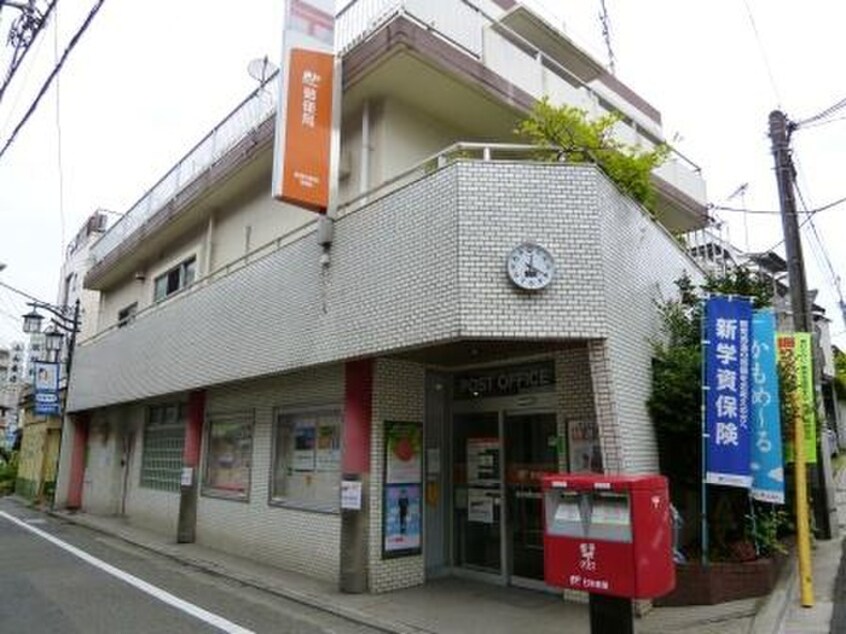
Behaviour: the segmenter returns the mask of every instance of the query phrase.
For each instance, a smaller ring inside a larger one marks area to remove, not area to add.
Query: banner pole
[[[798,389],[794,389],[791,396],[794,408],[793,428],[794,432],[794,443],[796,502],[797,539],[798,567],[800,586],[800,602],[803,607],[814,607],[813,585],[811,563],[809,518],[807,488],[807,477],[804,435],[804,415],[802,411],[802,405],[798,396]]]
[[[707,513],[707,484],[706,480],[707,460],[707,446],[708,432],[706,426],[706,406],[708,387],[706,383],[707,378],[705,366],[707,357],[706,351],[709,344],[706,329],[707,315],[707,305],[704,299],[700,301],[701,311],[700,331],[701,339],[701,361],[700,365],[701,399],[700,409],[701,427],[701,512],[700,516],[701,528],[701,544],[702,548],[701,561],[703,566],[707,566],[709,561],[709,547]]]

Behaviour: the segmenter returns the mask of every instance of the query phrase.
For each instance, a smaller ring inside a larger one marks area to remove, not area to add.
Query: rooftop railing
[[[609,107],[601,96],[576,78],[557,61],[549,58],[527,40],[492,17],[493,4],[488,0],[353,0],[338,13],[336,25],[336,47],[341,56],[398,15],[402,14],[419,23],[445,41],[489,65],[494,71],[508,73],[510,79],[534,96],[552,95],[555,101],[564,101],[592,110],[591,115],[603,114]],[[223,156],[238,142],[274,114],[276,106],[277,80],[275,76],[253,92],[233,110],[130,208],[90,250],[96,262],[101,261],[191,182]],[[692,178],[697,181],[683,188],[697,192],[700,167],[675,151],[671,160],[690,174],[670,174],[671,179],[684,184]],[[657,124],[638,125],[632,117],[624,134],[649,146],[659,141]],[[621,113],[628,117],[633,113]]]

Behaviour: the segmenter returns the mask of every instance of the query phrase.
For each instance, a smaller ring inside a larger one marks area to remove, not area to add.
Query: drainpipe
[[[371,115],[370,100],[366,100],[363,105],[361,120],[361,141],[360,164],[359,194],[364,194],[370,188],[370,152],[371,136],[370,131]],[[367,202],[363,199],[362,204]]]

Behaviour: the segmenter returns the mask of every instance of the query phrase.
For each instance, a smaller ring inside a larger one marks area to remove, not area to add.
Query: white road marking
[[[48,521],[42,518],[31,518],[33,519],[29,519],[23,520],[29,525],[37,525],[46,524],[47,522]]]
[[[68,543],[63,541],[44,531],[34,527],[6,512],[0,511],[0,516],[61,548],[89,564],[121,580],[158,600],[174,607],[225,632],[233,634],[256,634],[251,631],[165,591],[109,564]]]

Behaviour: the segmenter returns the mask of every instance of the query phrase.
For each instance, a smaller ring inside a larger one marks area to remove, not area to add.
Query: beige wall
[[[375,125],[371,124],[375,134],[372,140],[373,152],[371,183],[376,184],[389,179],[455,142],[471,140],[459,130],[443,122],[432,118],[425,113],[400,101],[391,99],[381,102],[380,107],[375,109]]]
[[[270,193],[270,173],[268,172],[265,179],[255,183],[223,210],[216,213],[213,221],[211,247],[211,271],[218,269],[275,239],[288,233],[315,219],[314,213],[272,199]]]

